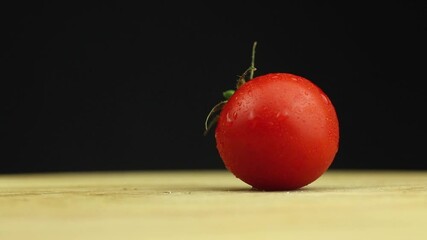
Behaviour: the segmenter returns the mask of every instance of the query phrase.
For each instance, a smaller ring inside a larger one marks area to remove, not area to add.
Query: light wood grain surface
[[[406,239],[427,239],[427,172],[379,171],[334,171],[330,170],[315,182],[297,191],[273,192],[265,192],[255,191],[226,171],[188,171],[89,173],[0,175],[0,240],[17,239],[89,239],[93,240],[124,239]]]

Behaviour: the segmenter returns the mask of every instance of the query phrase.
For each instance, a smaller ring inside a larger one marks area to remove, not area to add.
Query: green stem
[[[255,51],[257,43],[257,42],[256,40],[253,44],[252,51],[251,61],[250,72],[250,79],[252,79],[254,75],[254,71],[256,70],[255,67]]]
[[[222,101],[213,107],[209,113],[206,119],[205,120],[205,128],[204,135],[206,136],[210,129],[215,125],[219,118],[219,115],[217,115],[211,120],[212,113],[213,114],[217,112],[220,112],[224,106],[227,102],[227,100],[224,101]]]
[[[212,119],[212,115],[218,112],[221,112],[223,108],[228,101],[228,100],[235,92],[235,90],[228,90],[224,92],[223,91],[223,95],[226,100],[224,100],[219,103],[212,108],[205,120],[205,128],[204,135],[208,135],[207,134],[212,127],[216,124],[219,119],[219,114],[215,115]],[[243,75],[238,78],[236,85],[236,89],[239,89],[242,85],[246,83],[246,77],[249,71],[250,76],[249,80],[253,78],[254,72],[256,70],[255,65],[255,50],[257,43],[256,41],[255,41],[252,48],[251,65],[243,74]]]

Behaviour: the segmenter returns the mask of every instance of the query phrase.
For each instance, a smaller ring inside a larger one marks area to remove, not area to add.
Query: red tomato
[[[326,94],[312,82],[300,76],[286,73],[272,73],[254,78],[238,88],[221,110],[215,131],[215,135],[218,151],[227,169],[240,179],[256,189],[263,190],[294,190],[307,185],[319,178],[329,167],[334,159],[339,147],[339,126],[335,108]]]

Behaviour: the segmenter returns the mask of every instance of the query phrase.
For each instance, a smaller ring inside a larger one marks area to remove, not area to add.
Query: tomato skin
[[[215,132],[216,143],[219,154],[227,169],[240,179],[256,189],[269,191],[274,190],[294,190],[307,185],[319,178],[329,167],[334,159],[339,147],[339,127],[337,115],[334,106],[326,94],[317,86],[306,78],[288,73],[270,73],[252,79],[236,90],[221,111]]]

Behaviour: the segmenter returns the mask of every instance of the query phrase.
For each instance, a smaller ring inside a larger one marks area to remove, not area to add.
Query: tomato
[[[309,80],[303,77],[288,73],[272,73],[256,77],[240,86],[223,105],[219,116],[215,130],[216,147],[227,169],[244,182],[259,190],[294,190],[310,184],[321,176],[331,165],[337,153],[339,146],[339,124],[335,109],[330,99],[319,87]]]

